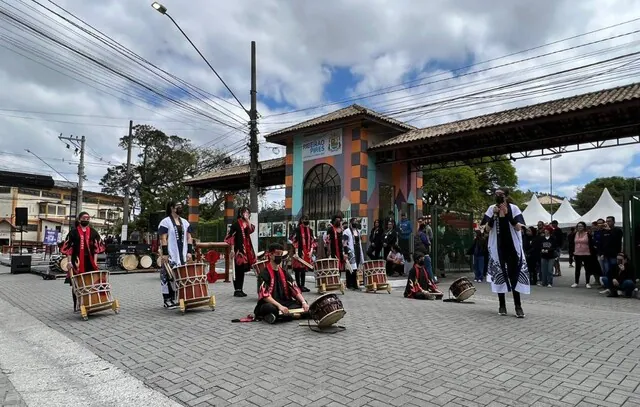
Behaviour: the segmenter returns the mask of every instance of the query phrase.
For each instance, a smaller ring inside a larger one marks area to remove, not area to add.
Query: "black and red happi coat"
[[[300,223],[296,228],[292,237],[292,244],[299,257],[308,263],[312,264],[312,260],[310,252],[317,247],[317,243],[313,235],[311,228]],[[292,269],[307,269],[304,265],[294,258],[292,261]]]
[[[225,239],[226,243],[233,246],[235,253],[234,260],[237,266],[242,266],[246,265],[249,267],[256,263],[256,257],[250,236],[255,230],[255,225],[242,219],[237,219],[231,226],[228,234]]]
[[[60,252],[70,257],[76,273],[81,273],[98,270],[98,266],[95,259],[95,255],[105,252],[105,246],[98,232],[88,226],[84,230],[79,226],[70,230]]]
[[[345,266],[344,250],[343,245],[343,236],[342,229],[334,226],[330,225],[326,233],[325,244],[325,248],[327,257],[334,258],[338,259],[339,266],[339,270],[344,270]]]
[[[297,302],[296,296],[302,293],[290,274],[286,272],[279,266],[275,271],[269,262],[267,263],[265,268],[261,275],[261,284],[258,290],[258,306],[264,302],[264,298],[271,297],[281,304],[285,304],[293,302]]]
[[[410,270],[406,287],[404,293],[404,297],[410,298],[414,298],[417,293],[421,293],[422,291],[437,292],[437,285],[430,280],[429,275],[425,267],[414,263],[414,267]]]

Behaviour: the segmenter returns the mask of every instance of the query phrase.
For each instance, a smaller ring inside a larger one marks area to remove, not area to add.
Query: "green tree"
[[[141,150],[132,164],[131,179],[127,183],[126,165],[118,165],[108,169],[106,174],[101,179],[102,192],[111,194],[124,195],[128,184],[131,207],[139,209],[139,215],[134,226],[140,230],[146,230],[150,213],[163,210],[166,201],[186,202],[188,194],[188,188],[183,185],[184,178],[212,170],[228,162],[224,153],[218,150],[204,149],[196,149],[189,140],[175,135],[169,136],[160,130],[148,125],[136,125],[133,130],[133,146]],[[121,137],[119,144],[121,148],[127,148],[128,137]]]
[[[626,191],[632,191],[634,188],[634,178],[627,178],[618,176],[618,177],[597,178],[588,183],[582,188],[581,188],[576,196],[575,208],[578,212],[583,214],[591,210],[600,197],[604,188],[608,189],[614,199],[621,205],[623,198],[623,193]]]
[[[505,160],[489,163],[481,163],[480,159],[471,161],[470,165],[434,170],[423,170],[423,186],[424,196],[429,206],[436,205],[444,207],[472,210],[476,213],[484,212],[493,199],[486,191],[499,187],[506,187],[511,189],[516,198],[521,199],[523,198],[514,191],[517,184],[517,177],[515,169],[511,161]]]

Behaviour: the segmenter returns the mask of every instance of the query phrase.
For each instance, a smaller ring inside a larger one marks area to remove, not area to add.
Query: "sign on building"
[[[303,161],[311,160],[321,158],[342,154],[342,129],[335,129],[309,138],[304,140],[302,147],[302,157]]]

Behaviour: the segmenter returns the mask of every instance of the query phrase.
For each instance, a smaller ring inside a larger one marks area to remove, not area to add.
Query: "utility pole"
[[[249,114],[250,118],[250,192],[250,208],[251,212],[257,214],[258,210],[257,176],[258,158],[259,147],[257,140],[258,129],[257,128],[257,92],[256,63],[256,45],[255,41],[251,41],[251,89],[250,93],[251,99],[251,106]]]
[[[129,125],[129,131],[127,140],[127,154],[126,177],[126,186],[124,199],[123,218],[123,222],[121,232],[121,240],[128,240],[128,233],[129,211],[129,201],[130,197],[129,195],[131,179],[131,160],[133,140],[133,122],[134,121],[130,120]]]
[[[74,144],[80,141],[80,150],[79,152],[80,156],[78,168],[78,185],[77,196],[76,213],[76,217],[82,212],[83,196],[83,186],[85,174],[84,172],[85,168],[84,164],[85,144],[86,140],[85,136],[79,137],[81,138],[72,136],[66,137],[60,135],[58,138],[61,140],[66,140]],[[69,146],[67,144],[67,149]]]
[[[250,119],[250,172],[249,176],[250,198],[251,221],[258,231],[258,184],[257,180],[258,176],[258,158],[259,148],[257,138],[258,133],[257,122],[257,85],[256,62],[256,44],[253,40],[251,43],[251,89],[250,93],[251,99],[251,105],[249,113]],[[258,247],[258,232],[251,234],[254,247]]]

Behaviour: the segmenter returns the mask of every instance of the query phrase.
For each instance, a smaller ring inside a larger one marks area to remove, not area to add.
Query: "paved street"
[[[149,274],[112,276],[113,292],[121,303],[121,315],[106,312],[90,316],[86,323],[72,312],[70,287],[59,281],[45,281],[35,275],[11,275],[0,265],[0,298],[4,304],[0,324],[27,325],[33,330],[40,330],[40,338],[23,337],[31,348],[7,337],[1,344],[15,348],[0,352],[0,399],[7,405],[47,406],[60,404],[44,396],[52,390],[45,380],[29,381],[29,366],[20,367],[19,360],[45,361],[44,352],[64,349],[71,362],[78,356],[102,368],[92,374],[105,379],[89,381],[69,376],[71,395],[84,383],[100,386],[102,395],[112,383],[112,402],[96,401],[94,405],[125,405],[115,401],[120,381],[131,383],[122,390],[153,391],[145,396],[156,401],[154,405],[172,405],[170,400],[186,406],[430,406],[640,406],[640,300],[601,298],[595,289],[570,289],[571,276],[556,280],[554,289],[534,287],[532,295],[524,298],[525,320],[515,319],[511,304],[509,317],[497,317],[497,301],[486,284],[479,284],[474,305],[402,299],[402,289],[397,288],[390,294],[347,293],[341,297],[348,315],[340,322],[347,330],[333,334],[320,334],[294,323],[271,326],[260,323],[231,323],[232,319],[251,314],[256,298],[232,298],[232,284],[218,283],[212,286],[219,305],[214,313],[205,308],[188,311],[186,316],[162,308],[157,275]],[[249,276],[245,291],[252,292],[256,280]],[[89,371],[75,368],[76,373],[91,376]],[[452,276],[440,285],[447,288]],[[565,275],[573,275],[573,269],[565,269]],[[29,349],[40,354],[29,356]]]

